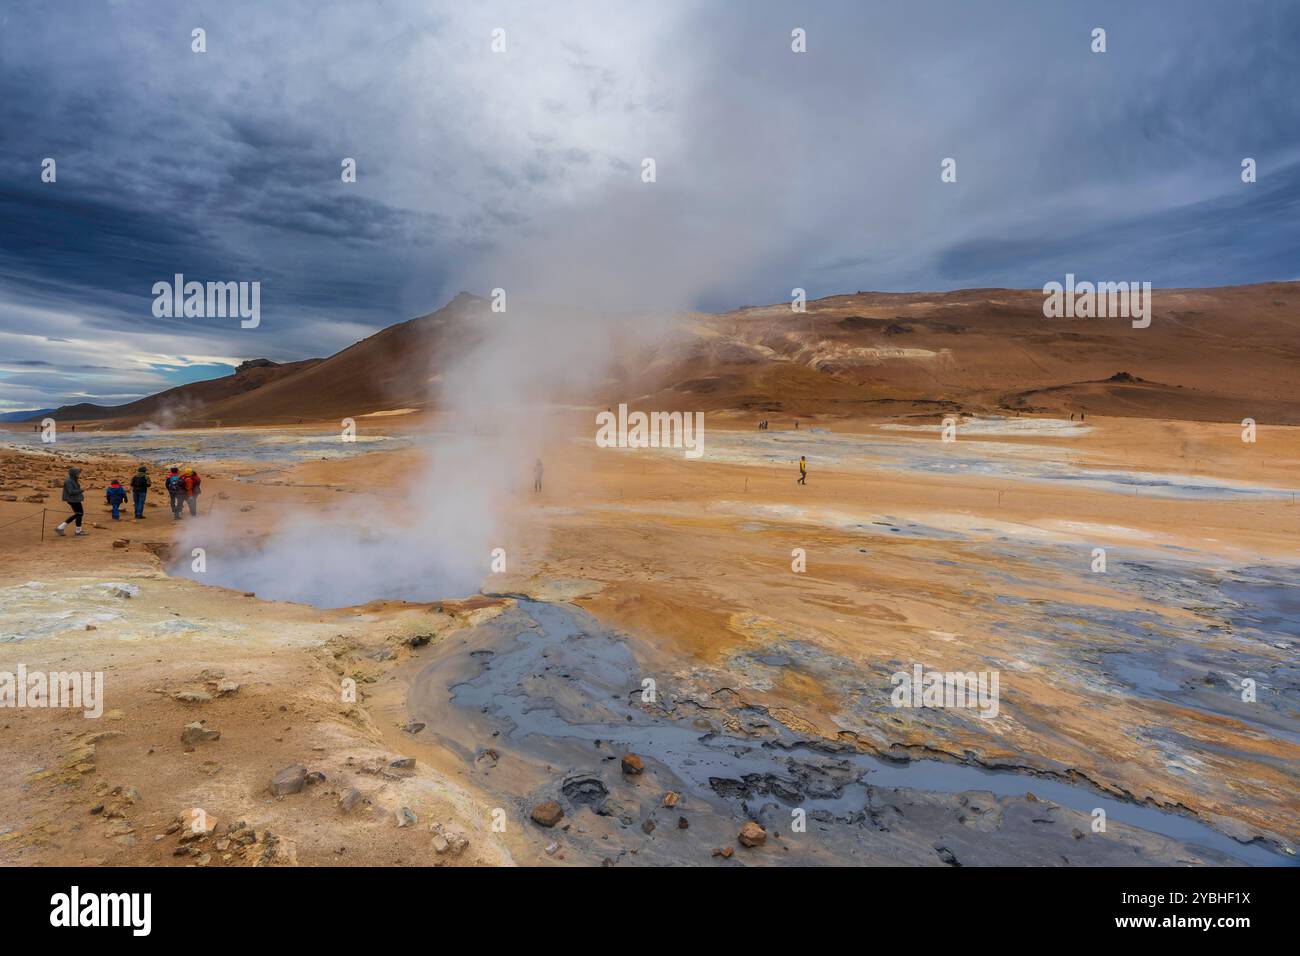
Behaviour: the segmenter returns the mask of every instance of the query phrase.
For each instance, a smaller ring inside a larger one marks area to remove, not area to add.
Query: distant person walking
[[[113,480],[110,485],[106,490],[106,503],[111,507],[111,516],[112,520],[120,520],[120,509],[127,499],[127,493],[125,488],[121,484],[119,480]]]
[[[169,504],[174,520],[182,520],[184,486],[182,477],[178,466],[172,466],[165,480],[165,487],[169,496]]]
[[[182,487],[184,494],[184,500],[192,517],[197,517],[197,499],[200,492],[201,479],[197,472],[190,468],[184,468],[182,472]]]
[[[137,472],[132,478],[130,484],[134,509],[134,518],[139,519],[145,518],[144,510],[148,490],[151,483],[146,467],[142,465],[138,468]]]
[[[535,462],[534,471],[534,492],[541,492],[542,488],[543,472],[543,465],[542,461],[539,457]]]
[[[75,536],[81,536],[87,533],[83,528],[84,503],[84,494],[79,481],[80,468],[70,467],[63,486],[62,500],[69,504],[72,514],[55,528],[56,534],[63,536],[70,521],[75,522]]]
[[[802,485],[806,485],[807,469],[806,458],[801,456],[799,463],[800,476],[796,482]]]

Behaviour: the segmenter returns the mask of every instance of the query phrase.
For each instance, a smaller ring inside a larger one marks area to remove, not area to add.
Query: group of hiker
[[[172,466],[164,481],[164,487],[169,497],[169,504],[174,520],[181,520],[187,506],[191,516],[197,517],[197,500],[201,490],[201,477],[192,467]],[[85,494],[80,482],[81,468],[71,467],[63,485],[62,500],[70,506],[71,514],[54,529],[57,534],[63,537],[69,524],[75,524],[75,535],[81,536],[88,533],[83,527]],[[146,499],[152,483],[147,466],[141,465],[129,482],[130,494],[135,519],[144,519]],[[111,511],[112,520],[121,520],[121,509],[127,501],[127,488],[115,478],[105,490],[105,500]]]

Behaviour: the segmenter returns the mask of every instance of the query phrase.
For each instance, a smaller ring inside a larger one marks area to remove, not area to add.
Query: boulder
[[[531,819],[540,826],[548,828],[555,826],[563,817],[563,809],[556,801],[547,801],[534,807],[531,813]]]
[[[292,765],[277,772],[272,778],[270,784],[270,789],[273,795],[277,797],[301,792],[306,782],[307,771],[302,765]]]
[[[641,758],[635,754],[628,754],[622,757],[621,765],[623,773],[631,775],[638,775],[642,773],[644,769],[644,764]]]
[[[738,839],[743,846],[752,848],[764,846],[767,836],[766,831],[755,822],[749,821],[739,830]]]

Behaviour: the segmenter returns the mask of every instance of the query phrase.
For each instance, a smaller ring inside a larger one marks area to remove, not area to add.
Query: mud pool
[[[560,838],[578,853],[604,854],[619,846],[622,860],[634,845],[640,862],[690,859],[701,851],[696,834],[716,843],[749,817],[776,832],[785,862],[932,862],[937,857],[972,864],[1017,861],[1133,864],[1175,861],[1285,865],[1291,858],[1259,843],[1243,843],[1188,815],[1126,801],[1062,779],[934,760],[887,761],[831,741],[802,737],[761,708],[732,707],[714,698],[678,694],[671,676],[644,674],[627,642],[576,608],[519,599],[516,607],[458,640],[421,669],[411,685],[407,708],[430,736],[459,753],[488,789],[507,762],[529,766],[529,799],[561,798],[575,826]],[[655,836],[672,823],[654,825],[657,798],[667,789],[684,794],[691,829]],[[617,758],[628,751],[643,756],[653,783],[621,774]],[[1100,807],[1110,821],[1106,834],[1090,833],[1088,819]],[[811,822],[805,835],[789,825],[794,808],[805,810]],[[659,683],[652,701],[643,700],[643,680],[651,676]],[[776,653],[768,658],[775,667],[790,661]]]

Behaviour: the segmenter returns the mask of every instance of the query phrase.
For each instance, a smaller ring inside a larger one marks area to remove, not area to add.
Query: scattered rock
[[[680,794],[672,791],[668,791],[663,798],[662,805],[666,808],[674,808],[678,803],[680,799]]]
[[[436,853],[440,855],[447,854],[458,856],[469,846],[469,839],[467,835],[460,827],[449,824],[434,824],[431,828],[433,832],[433,845]]]
[[[399,828],[416,825],[417,821],[417,817],[410,808],[403,806],[396,813],[397,824]]]
[[[224,696],[238,692],[241,686],[239,683],[232,680],[223,680],[218,683],[216,690],[219,696]]]
[[[191,747],[201,742],[219,740],[221,735],[221,731],[205,728],[202,722],[196,721],[189,724],[184,728],[181,737],[183,743]]]
[[[733,856],[734,850],[732,847],[728,846],[728,847],[713,848],[711,855],[715,857],[720,857],[728,859]]]
[[[738,839],[742,845],[750,848],[764,846],[767,836],[766,831],[755,822],[749,821],[739,830]]]
[[[349,813],[356,807],[367,800],[364,795],[357,787],[351,787],[339,797],[339,806],[344,813]]]
[[[644,764],[641,758],[635,754],[628,754],[622,757],[621,765],[623,773],[631,775],[638,775],[644,772]]]
[[[413,770],[415,766],[415,758],[411,757],[400,757],[388,763],[390,768],[396,770]]]
[[[558,843],[552,842],[545,849],[545,853],[548,855],[553,855],[557,852],[558,848]]]
[[[306,769],[301,765],[292,765],[277,772],[272,778],[270,784],[270,790],[274,796],[282,796],[301,792],[306,782]]]
[[[683,815],[678,817],[677,825],[678,829],[684,830],[689,828],[689,821]]]
[[[417,734],[427,726],[424,722],[415,721],[411,721],[402,727],[403,731],[410,734]]]
[[[952,851],[945,846],[935,844],[934,848],[942,861],[949,866],[961,866]]]
[[[548,828],[555,826],[563,816],[563,809],[556,801],[547,801],[534,807],[531,813],[531,819],[540,826]]]
[[[642,822],[641,829],[647,835],[653,832],[656,826],[655,821],[648,818]]]
[[[115,539],[112,543],[112,547],[116,549],[126,549],[129,545],[129,539]]]
[[[178,692],[173,695],[173,699],[188,703],[204,703],[212,700],[212,696],[203,691],[191,690],[184,690]]]
[[[1084,838],[1085,834],[1077,828],[1073,828],[1071,832],[1074,839],[1078,840],[1082,840]]]

